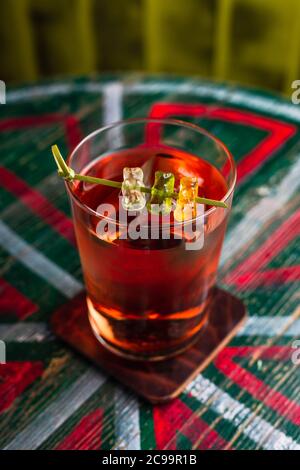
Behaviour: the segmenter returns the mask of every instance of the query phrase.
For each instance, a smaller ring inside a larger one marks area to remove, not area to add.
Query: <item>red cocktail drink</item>
[[[75,230],[85,280],[90,323],[95,334],[104,345],[122,355],[142,359],[159,359],[181,351],[191,344],[206,320],[209,310],[210,291],[215,282],[217,269],[228,216],[229,208],[204,207],[198,218],[201,222],[192,233],[193,239],[182,230],[182,224],[175,221],[172,211],[169,217],[150,215],[146,209],[139,219],[139,226],[133,240],[128,233],[128,224],[136,221],[139,214],[128,212],[126,223],[120,213],[120,189],[76,181],[68,184],[71,196]],[[122,182],[123,167],[141,167],[144,172],[146,186],[151,187],[156,170],[174,173],[177,191],[180,179],[184,176],[196,176],[199,183],[199,196],[225,201],[230,207],[235,176],[234,164],[225,147],[211,136],[196,127],[174,121],[153,123],[160,126],[160,143],[145,142],[148,122],[143,120],[119,124],[122,134],[116,135],[116,126],[102,130],[88,138],[75,150],[70,159],[70,165],[79,173]],[[187,249],[187,244],[202,236],[201,246],[196,249]],[[193,136],[193,153],[184,149],[186,138],[190,143]],[[199,155],[197,155],[197,137],[199,141]],[[213,152],[215,161],[208,158]],[[98,145],[93,144],[93,139],[98,139]],[[187,133],[182,137],[182,128]],[[151,224],[157,229],[151,231]]]

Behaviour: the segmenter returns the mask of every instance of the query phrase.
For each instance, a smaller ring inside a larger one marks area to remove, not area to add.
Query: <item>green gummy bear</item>
[[[163,213],[161,214],[166,215],[170,213],[172,208],[172,197],[166,197],[174,192],[174,188],[175,182],[175,178],[173,174],[160,171],[156,171],[154,183],[151,189],[151,194],[150,199],[147,204],[148,211],[155,214]]]

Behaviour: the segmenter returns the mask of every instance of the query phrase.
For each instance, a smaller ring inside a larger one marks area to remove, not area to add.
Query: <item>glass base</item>
[[[111,352],[119,356],[130,360],[139,361],[162,361],[173,357],[182,353],[192,346],[197,340],[200,333],[207,322],[208,318],[208,310],[202,311],[197,317],[197,325],[196,332],[190,336],[174,346],[153,350],[149,350],[149,346],[143,351],[141,347],[137,352],[131,349],[126,349],[111,342],[105,338],[102,332],[108,329],[108,325],[107,318],[95,309],[91,300],[87,296],[88,314],[89,322],[93,332],[98,341],[107,349]]]

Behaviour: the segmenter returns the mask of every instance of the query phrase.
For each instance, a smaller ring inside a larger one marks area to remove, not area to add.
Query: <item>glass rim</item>
[[[225,202],[229,199],[233,192],[237,181],[237,169],[235,161],[232,154],[224,143],[217,137],[205,129],[193,123],[187,122],[183,120],[170,118],[130,118],[113,122],[112,123],[101,127],[90,133],[80,141],[67,157],[67,164],[71,167],[71,162],[75,155],[86,142],[89,141],[97,135],[105,132],[116,127],[129,124],[156,123],[175,125],[180,127],[184,127],[193,130],[215,142],[220,147],[221,147],[230,163],[231,169],[233,172],[233,179],[225,195],[220,200],[221,202]],[[119,225],[119,222],[101,214],[82,202],[78,196],[74,192],[72,188],[72,182],[65,180],[67,191],[79,206],[85,211],[94,216],[112,221]],[[202,214],[193,218],[186,222],[194,221],[200,218],[209,216],[219,209],[228,210],[220,207],[212,206],[211,208],[204,210]],[[177,222],[176,224],[172,223],[172,225],[183,225],[185,222]]]

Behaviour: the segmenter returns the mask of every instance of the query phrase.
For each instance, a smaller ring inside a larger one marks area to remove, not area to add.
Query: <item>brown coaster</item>
[[[193,346],[181,354],[166,360],[153,362],[135,361],[124,359],[110,352],[100,344],[94,335],[89,324],[85,297],[85,293],[80,294],[74,299],[54,313],[52,320],[52,326],[55,333],[74,348],[112,376],[152,403],[165,402],[177,396],[195,376],[207,366],[224,346],[236,333],[246,318],[246,312],[243,302],[232,295],[216,287],[211,297],[213,298],[209,321],[201,331],[198,340]]]

